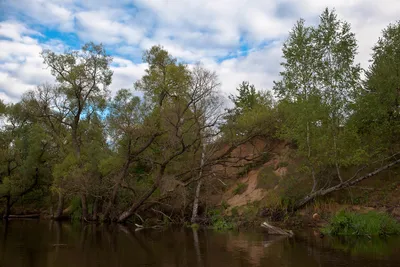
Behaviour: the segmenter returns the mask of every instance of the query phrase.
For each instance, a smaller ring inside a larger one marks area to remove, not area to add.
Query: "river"
[[[106,225],[57,223],[49,221],[28,221],[17,220],[6,223],[0,223],[0,267],[7,267],[109,267],[142,266],[213,266],[219,267],[252,266],[302,266],[306,267],[321,266],[350,266],[355,267],[400,266],[400,238],[361,238],[353,239],[321,238],[310,231],[299,233],[293,238],[271,237],[260,231],[232,232],[218,232],[210,230],[195,230],[184,228],[177,228],[166,230],[160,230],[146,229],[135,232],[132,228],[116,225]]]

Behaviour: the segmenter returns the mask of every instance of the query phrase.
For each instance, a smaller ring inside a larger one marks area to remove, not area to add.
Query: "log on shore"
[[[281,228],[274,226],[271,225],[266,222],[263,222],[260,226],[267,230],[268,234],[273,235],[277,235],[290,236],[290,237],[294,235],[294,233],[290,230],[281,229]]]

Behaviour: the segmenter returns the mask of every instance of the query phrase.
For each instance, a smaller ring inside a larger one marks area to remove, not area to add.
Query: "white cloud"
[[[9,39],[0,39],[0,74],[0,98],[8,102],[15,102],[19,100],[24,92],[34,89],[38,85],[47,82],[54,82],[54,78],[43,63],[40,53],[43,49],[51,49],[57,52],[63,52],[67,47],[59,40],[50,40],[45,43],[40,43],[36,40],[24,34],[36,34],[36,32],[32,31],[20,23],[7,21],[0,23],[0,38],[5,37]],[[143,76],[147,64],[135,64],[129,60],[117,57],[113,61],[112,71],[114,71],[113,82],[110,88],[113,94],[120,88],[133,88],[133,82]]]
[[[226,94],[233,93],[238,84],[243,80],[248,80],[259,88],[271,89],[273,80],[278,78],[279,64],[281,60],[281,44],[295,22],[301,17],[305,19],[307,23],[315,25],[318,21],[318,16],[326,6],[336,8],[339,17],[350,22],[359,42],[359,54],[356,59],[363,67],[367,67],[372,47],[385,27],[391,22],[395,22],[400,12],[400,1],[392,0],[381,0],[379,4],[372,0],[303,0],[276,0],[272,1],[220,0],[211,1],[191,0],[174,0],[170,1],[148,0],[124,1],[102,0],[55,0],[51,1],[39,0],[6,0],[9,17],[14,21],[1,22],[0,35],[7,39],[0,41],[0,94],[12,96],[15,101],[26,88],[53,78],[41,64],[39,53],[43,47],[62,52],[67,44],[52,39],[43,44],[38,41],[38,30],[47,27],[77,34],[81,41],[92,41],[106,43],[116,55],[113,66],[114,76],[111,88],[113,92],[120,88],[131,88],[134,81],[144,73],[145,64],[135,64],[130,59],[140,57],[143,49],[147,49],[156,44],[161,44],[174,56],[189,63],[200,61],[218,73],[222,84],[221,88]],[[35,25],[28,26],[17,19],[22,17],[32,18],[27,23],[34,21]],[[219,63],[217,58],[227,58]]]
[[[113,72],[113,79],[112,84],[110,87],[112,95],[114,95],[116,91],[123,88],[126,89],[133,89],[133,85],[135,81],[140,79],[144,75],[147,64],[141,63],[143,64],[135,64],[129,60],[117,57],[113,59],[113,64],[111,68]]]
[[[105,10],[103,11],[90,11],[80,12],[76,14],[77,33],[82,40],[88,41],[101,42],[107,44],[111,44],[126,43],[130,45],[135,45],[144,37],[144,29],[136,25],[127,25],[130,20],[129,16],[124,16],[125,14],[120,10]],[[125,21],[125,19],[129,20]]]
[[[17,22],[8,21],[0,23],[0,37],[4,37],[8,39],[0,39],[0,92],[8,97],[3,97],[7,101],[17,101],[25,91],[32,89],[38,84],[48,81],[54,80],[47,69],[46,70],[39,53],[42,51],[42,47],[37,40],[27,35],[30,34],[37,35],[37,33],[29,29],[24,25]]]
[[[7,10],[10,10],[10,14],[13,13],[21,13],[30,18],[34,21],[52,27],[56,26],[60,29],[65,31],[69,31],[73,30],[73,22],[74,18],[73,13],[75,9],[74,1],[66,0],[55,0],[51,1],[45,0],[11,0],[9,1],[3,1],[7,3]]]
[[[216,71],[222,83],[221,87],[225,95],[234,94],[237,87],[242,81],[248,81],[253,84],[259,89],[269,90],[272,89],[273,83],[274,80],[278,79],[278,75],[281,53],[281,42],[275,42],[260,50],[251,51],[248,55],[226,60],[218,64],[211,62],[205,64],[205,66]]]
[[[21,34],[42,35],[38,32],[27,28],[22,23],[14,21],[5,21],[0,24],[0,34],[2,37],[17,41],[31,42],[29,43],[35,42],[34,39],[25,36],[21,36]]]

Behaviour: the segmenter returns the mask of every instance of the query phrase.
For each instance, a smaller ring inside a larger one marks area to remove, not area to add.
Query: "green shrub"
[[[208,212],[208,217],[210,218],[212,227],[215,230],[222,231],[226,230],[230,230],[234,228],[235,226],[235,224],[231,221],[230,221],[228,217],[224,216],[221,211],[217,209],[213,209]]]
[[[222,219],[223,220],[218,220],[213,223],[213,229],[218,231],[231,230],[235,227],[235,224],[232,222]]]
[[[324,234],[337,235],[341,235],[346,236],[350,235],[365,236],[392,235],[396,235],[400,234],[400,224],[394,219],[387,214],[373,211],[366,213],[361,214],[342,210],[335,215],[331,220],[330,224],[322,230]]]
[[[241,194],[245,192],[248,186],[248,184],[243,183],[239,183],[235,189],[233,190],[233,194],[236,195]]]
[[[71,220],[74,221],[80,221],[82,217],[82,213],[81,200],[79,197],[73,197],[71,201]]]

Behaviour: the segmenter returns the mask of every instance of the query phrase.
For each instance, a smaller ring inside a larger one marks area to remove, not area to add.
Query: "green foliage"
[[[229,207],[229,205],[224,199],[221,204],[222,209],[225,210]]]
[[[229,113],[233,113],[235,117],[236,116],[237,116],[244,113],[245,111],[250,110],[261,104],[262,96],[260,92],[257,92],[255,86],[251,84],[247,81],[243,81],[239,86],[237,89],[238,95],[230,95],[229,98],[233,103],[236,106],[232,109],[228,110]]]
[[[212,226],[214,230],[221,231],[231,230],[235,228],[235,224],[234,223],[224,219],[220,219],[213,221],[213,222]]]
[[[360,66],[354,62],[358,44],[348,23],[339,19],[334,11],[327,9],[321,14],[317,26],[307,26],[303,19],[295,24],[282,48],[283,56],[281,79],[273,84],[276,100],[269,91],[258,90],[250,82],[244,81],[237,88],[236,95],[229,95],[233,107],[222,115],[219,109],[221,105],[217,89],[219,85],[216,74],[205,69],[199,64],[192,68],[179,61],[161,46],[155,46],[144,52],[143,61],[148,66],[143,77],[135,83],[135,89],[144,94],[142,98],[127,89],[122,89],[110,100],[108,88],[112,81],[111,58],[102,46],[91,43],[84,45],[81,50],[61,53],[45,50],[40,54],[56,80],[55,85],[45,84],[24,95],[21,102],[7,105],[0,99],[0,198],[10,199],[10,205],[50,198],[50,187],[55,194],[61,192],[74,205],[73,220],[81,217],[80,197],[86,195],[91,203],[94,197],[110,200],[113,214],[117,216],[137,203],[146,203],[141,197],[165,197],[175,202],[182,192],[176,193],[182,183],[187,185],[202,173],[204,184],[208,188],[213,181],[209,172],[216,154],[221,151],[219,144],[235,147],[261,136],[269,141],[272,147],[283,139],[296,147],[296,155],[303,163],[298,171],[281,179],[273,173],[272,167],[262,167],[274,154],[266,152],[239,170],[238,176],[246,176],[252,169],[259,168],[258,187],[270,190],[274,205],[281,210],[290,208],[300,198],[325,186],[337,184],[342,177],[353,177],[346,170],[386,158],[400,147],[400,77],[400,22],[389,25],[373,49],[372,63],[366,74],[365,83],[360,82]],[[216,229],[233,228],[232,222],[219,211],[209,215]],[[239,183],[232,193],[241,195],[247,188],[247,184]],[[286,158],[277,167],[292,167],[288,162],[295,162]],[[363,231],[352,225],[346,228],[358,233]],[[195,192],[189,185],[184,197]],[[358,196],[353,202],[362,203],[366,200]],[[256,207],[243,212],[255,215]],[[228,203],[222,202],[222,210],[228,210]],[[231,213],[236,217],[239,212],[234,208]],[[356,217],[344,216],[351,222]],[[390,221],[381,219],[380,224]],[[383,226],[372,222],[378,228]],[[207,164],[205,169],[198,167]],[[157,189],[149,191],[155,185]]]
[[[233,191],[233,194],[236,195],[241,194],[245,192],[248,186],[248,184],[244,183],[239,183]]]
[[[387,256],[393,253],[393,251],[397,248],[396,239],[388,238],[377,237],[349,236],[342,236],[329,239],[329,244],[332,248],[343,251],[352,255],[359,256],[370,256],[371,254],[376,255]]]
[[[357,101],[354,105],[355,113],[352,118],[354,123],[359,130],[367,147],[376,154],[392,148],[393,144],[399,144],[400,128],[400,121],[399,117],[400,111],[399,100],[400,102],[399,90],[399,86],[400,79],[398,74],[400,70],[400,22],[388,26],[383,32],[382,36],[373,48],[372,59],[372,63],[366,73],[366,79],[364,83],[365,90],[358,96]]]
[[[318,184],[316,174],[328,166],[335,166],[338,178],[342,180],[340,168],[360,163],[366,157],[359,157],[365,153],[357,128],[352,126],[348,119],[350,114],[354,112],[353,105],[360,91],[360,66],[354,63],[354,59],[357,52],[357,44],[354,33],[351,32],[350,26],[347,22],[339,20],[335,12],[325,9],[321,15],[318,26],[314,27],[306,26],[304,20],[299,20],[290,33],[283,47],[283,56],[285,60],[282,64],[281,80],[275,83],[274,90],[280,101],[278,106],[283,118],[283,122],[279,130],[280,136],[297,144],[299,155],[306,158],[305,169],[313,179],[313,190],[317,189]]]
[[[262,135],[271,136],[275,134],[276,118],[276,111],[274,108],[274,101],[270,92],[264,91],[257,91],[254,85],[252,85],[248,82],[242,82],[237,89],[238,96],[231,95],[229,98],[233,102],[234,106],[232,109],[227,109],[226,124],[222,126],[222,130],[226,138],[231,141],[235,141],[247,136],[256,135]],[[268,128],[264,126],[268,124]]]
[[[244,183],[239,183],[233,191],[233,194],[236,195],[240,195],[244,193],[249,185]]]
[[[367,213],[356,213],[343,210],[335,215],[331,220],[329,225],[323,229],[323,232],[330,235],[342,235],[347,236],[347,235],[370,236],[393,235],[400,235],[400,224],[393,218],[388,215],[388,214],[371,211]]]
[[[213,210],[208,211],[208,217],[210,218],[212,227],[214,230],[221,231],[231,230],[235,228],[235,224],[231,221],[229,219],[227,216],[224,216],[222,211],[217,209],[213,209]]]
[[[73,197],[70,203],[71,207],[71,220],[77,222],[75,221],[80,221],[82,217],[82,209],[81,202],[79,197]]]

